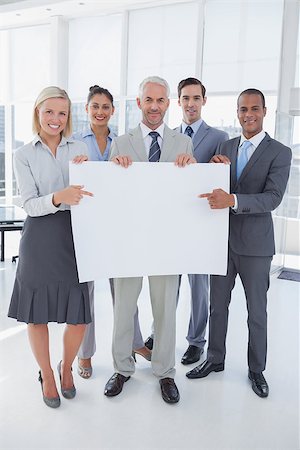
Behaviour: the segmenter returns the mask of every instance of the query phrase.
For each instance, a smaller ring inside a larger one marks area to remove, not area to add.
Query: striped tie
[[[237,161],[236,171],[237,179],[238,180],[246,165],[248,161],[248,156],[247,152],[251,145],[252,145],[250,141],[245,140],[241,146],[240,145]]]
[[[191,139],[192,137],[194,132],[192,128],[193,127],[187,126],[185,130],[184,134],[188,135]]]
[[[151,145],[149,151],[149,156],[148,158],[149,162],[159,162],[160,157],[161,153],[160,147],[158,143],[158,139],[159,133],[154,131],[149,133],[149,134],[152,138],[152,140]]]

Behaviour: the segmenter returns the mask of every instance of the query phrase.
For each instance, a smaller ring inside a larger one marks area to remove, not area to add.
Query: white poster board
[[[210,192],[217,187],[229,192],[229,166],[222,164],[193,164],[183,168],[176,167],[173,163],[133,163],[127,170],[111,162],[87,162],[80,165],[70,164],[70,184],[84,185],[84,189],[93,193],[94,197],[84,197],[78,206],[71,207],[73,233],[79,278],[80,282],[112,277],[130,277],[148,275],[160,275],[193,273],[226,274],[227,266],[228,231],[228,208],[220,210],[211,210],[207,200],[198,198],[198,194]]]

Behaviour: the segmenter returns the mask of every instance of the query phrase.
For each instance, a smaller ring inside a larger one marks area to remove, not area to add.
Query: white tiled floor
[[[149,363],[140,357],[137,362],[135,375],[126,384],[122,393],[113,399],[106,398],[103,394],[104,385],[113,372],[111,354],[112,308],[107,281],[96,282],[97,353],[94,358],[94,374],[92,379],[84,380],[75,374],[75,380],[78,394],[73,401],[63,400],[59,410],[52,410],[43,404],[37,376],[38,368],[30,351],[25,327],[6,317],[7,309],[16,266],[11,263],[9,256],[16,253],[17,235],[8,242],[6,262],[0,264],[0,356],[1,360],[0,377],[0,450],[51,449],[128,449],[137,450],[156,449],[273,450],[299,449],[299,283],[272,278],[269,296],[269,342],[268,363],[265,375],[270,385],[270,396],[266,399],[260,399],[252,391],[247,376],[246,349],[247,344],[246,307],[239,281],[233,294],[228,331],[226,369],[221,373],[215,373],[202,380],[188,380],[184,375],[189,368],[180,365],[180,359],[187,346],[185,338],[189,314],[188,284],[184,276],[177,316],[177,368],[176,381],[181,393],[181,402],[176,405],[165,404],[161,398],[158,383],[152,374]],[[152,321],[146,282],[139,304],[142,328],[146,338]],[[54,367],[60,359],[63,326],[52,324],[51,329],[51,349]]]

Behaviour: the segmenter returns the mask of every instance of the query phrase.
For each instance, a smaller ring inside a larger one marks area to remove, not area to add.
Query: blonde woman
[[[60,406],[60,398],[50,361],[48,322],[66,323],[63,339],[62,360],[57,364],[62,396],[69,399],[74,398],[76,393],[72,375],[72,364],[80,346],[87,325],[91,320],[87,283],[79,283],[76,265],[70,218],[70,205],[77,205],[83,197],[92,195],[79,185],[70,186],[68,172],[69,160],[79,164],[87,159],[88,150],[85,144],[68,138],[72,133],[71,103],[67,93],[58,87],[52,86],[44,89],[39,95],[34,105],[33,118],[33,130],[36,135],[32,142],[15,151],[14,162],[15,172],[24,209],[29,214],[25,222],[20,244],[19,261],[8,316],[28,324],[29,341],[36,360],[40,368],[39,379],[45,404],[53,408]]]

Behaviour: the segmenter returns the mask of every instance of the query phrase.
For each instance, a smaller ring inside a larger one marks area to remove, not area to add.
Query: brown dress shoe
[[[163,400],[168,403],[176,403],[180,400],[180,395],[176,385],[173,378],[164,378],[159,380]]]
[[[126,377],[121,374],[117,373],[114,373],[113,375],[108,381],[105,386],[104,395],[111,397],[115,396],[121,393],[124,383],[129,380],[130,376]]]

